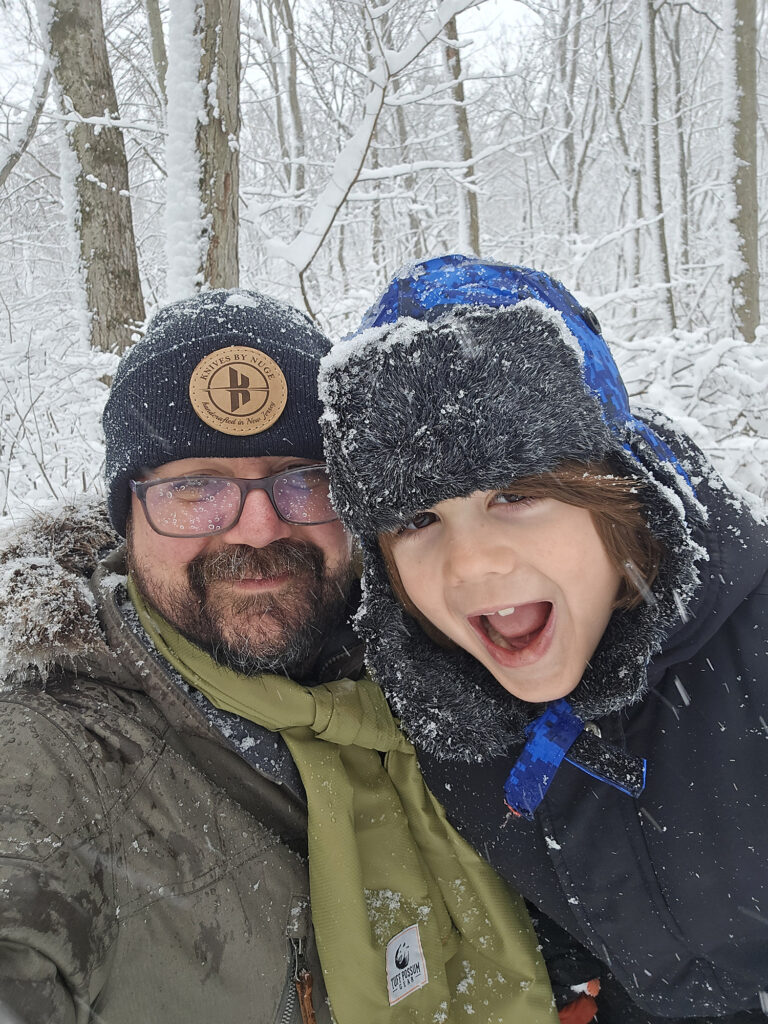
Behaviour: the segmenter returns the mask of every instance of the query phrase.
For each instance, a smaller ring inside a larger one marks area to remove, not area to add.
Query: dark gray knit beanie
[[[282,302],[251,290],[212,290],[166,306],[152,317],[145,335],[122,359],[102,416],[107,448],[105,472],[110,519],[117,532],[124,536],[129,505],[129,481],[147,469],[185,458],[294,456],[319,460],[323,459],[317,380],[319,362],[330,346],[326,338],[303,313]]]

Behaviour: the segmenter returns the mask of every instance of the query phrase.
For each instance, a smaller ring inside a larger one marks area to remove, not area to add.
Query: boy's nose
[[[255,548],[262,548],[273,542],[290,536],[291,526],[279,518],[266,491],[252,491],[247,495],[239,521],[221,537],[223,541],[230,544],[246,544]]]
[[[508,573],[518,562],[519,554],[510,543],[500,544],[493,530],[481,527],[475,529],[463,529],[459,531],[452,531],[445,537],[447,566],[451,581],[455,583],[475,581],[484,577],[501,573]]]

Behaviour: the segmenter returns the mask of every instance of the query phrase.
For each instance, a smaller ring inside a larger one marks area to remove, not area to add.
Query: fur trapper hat
[[[334,502],[344,524],[359,537],[363,553],[363,604],[357,619],[371,668],[413,740],[441,757],[478,760],[502,753],[542,709],[510,695],[479,662],[463,651],[440,648],[401,607],[393,593],[376,537],[442,500],[510,486],[512,479],[551,471],[565,461],[588,463],[607,459],[617,473],[652,484],[645,514],[652,533],[663,542],[667,553],[648,601],[631,611],[614,615],[580,684],[569,698],[575,711],[585,720],[615,711],[638,699],[646,687],[646,663],[681,617],[699,578],[694,563],[703,553],[693,536],[704,515],[682,466],[658,432],[630,411],[626,390],[594,318],[561,285],[539,272],[449,255],[404,270],[365,317],[361,331],[335,347],[322,363],[320,393],[326,407],[322,423]]]

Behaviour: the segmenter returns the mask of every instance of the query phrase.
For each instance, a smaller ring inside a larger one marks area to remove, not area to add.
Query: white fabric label
[[[386,949],[386,967],[389,1003],[393,1005],[428,983],[428,973],[421,945],[418,925],[414,924],[395,935],[389,942]]]

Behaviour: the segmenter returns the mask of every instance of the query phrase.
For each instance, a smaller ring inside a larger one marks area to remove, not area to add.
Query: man
[[[304,794],[294,765],[280,736],[216,707],[178,675],[142,626],[148,608],[218,663],[246,674],[275,673],[311,683],[360,674],[361,658],[346,622],[352,579],[348,540],[330,505],[321,444],[316,378],[327,341],[298,311],[252,291],[214,291],[166,307],[153,318],[144,337],[121,361],[104,413],[109,518],[127,545],[120,547],[100,507],[68,508],[57,521],[39,521],[17,532],[1,557],[2,598],[0,602],[3,738],[0,759],[0,1022],[30,1024],[99,1021],[108,1024],[265,1023],[311,1021],[310,1000],[320,1024],[330,1020],[308,920]]]

